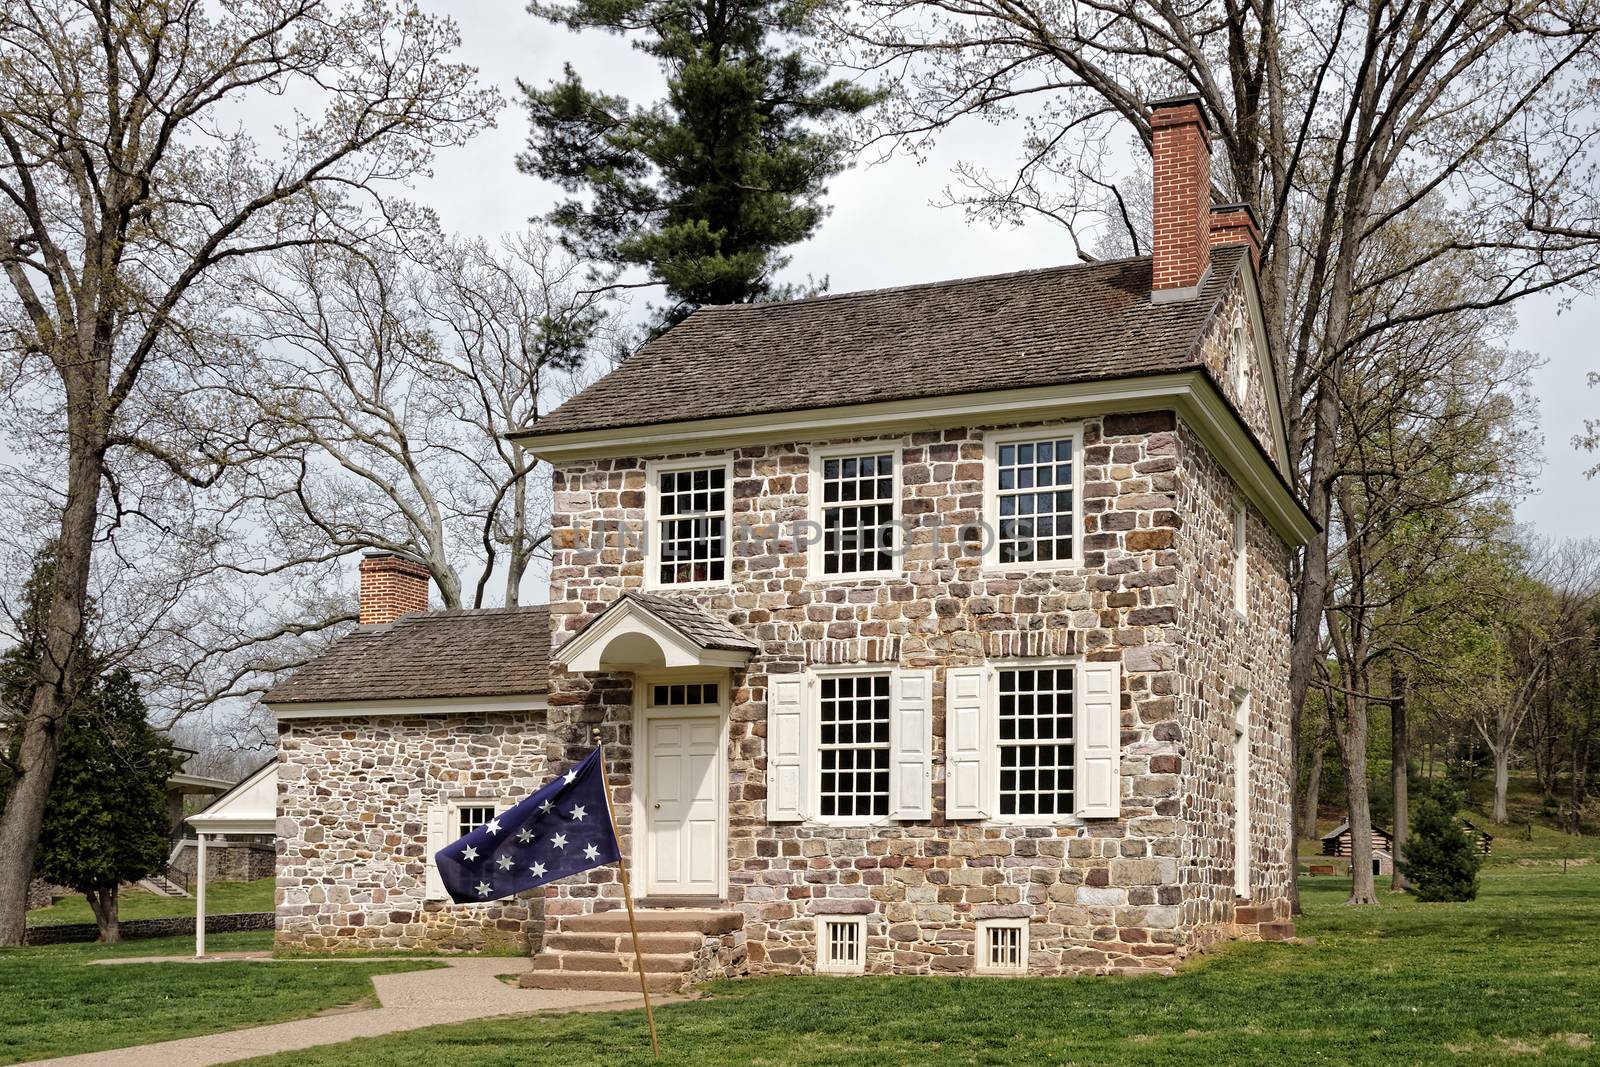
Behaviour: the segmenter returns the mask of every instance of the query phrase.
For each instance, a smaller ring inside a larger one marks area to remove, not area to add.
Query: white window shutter
[[[913,820],[931,820],[932,696],[932,670],[902,670],[894,675],[890,731],[891,762],[889,816],[894,819]]]
[[[769,822],[802,821],[805,817],[804,802],[808,761],[806,755],[811,739],[811,732],[808,728],[808,687],[802,675],[769,677],[768,692],[767,754],[767,817]]]
[[[449,806],[441,804],[428,807],[426,815],[426,865],[425,898],[431,900],[447,899],[447,894],[434,859],[436,853],[451,842],[448,834]]]
[[[1120,813],[1121,715],[1120,664],[1115,662],[1087,662],[1078,671],[1075,730],[1075,781],[1078,815],[1084,818],[1117,818]]]
[[[989,671],[986,667],[948,668],[946,675],[946,818],[951,819],[978,819],[990,817],[991,780],[994,756],[990,724],[991,716],[988,699]]]

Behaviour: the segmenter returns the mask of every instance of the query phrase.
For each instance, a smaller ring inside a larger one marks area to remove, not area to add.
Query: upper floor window
[[[820,550],[820,573],[824,576],[888,574],[896,570],[897,475],[895,451],[879,449],[843,452],[833,451],[822,454],[815,473],[820,484],[817,509],[822,531]]]
[[[1076,472],[1077,434],[1071,430],[1033,431],[992,435],[988,443],[990,461],[987,481],[986,533],[988,563],[997,566],[1033,565],[1060,566],[1077,562]]]
[[[1249,367],[1244,328],[1236,325],[1232,332],[1232,347],[1230,357],[1230,367],[1235,393],[1235,403],[1242,409],[1248,396],[1249,378]]]
[[[999,785],[998,809],[1000,817],[1066,816],[1074,811],[1074,668],[1067,666],[1000,668],[996,678],[998,702],[997,728]]]
[[[653,515],[650,532],[650,581],[660,585],[677,585],[719,583],[727,581],[728,553],[728,467],[724,464],[710,465],[679,465],[652,467],[649,471]]]
[[[1232,545],[1232,564],[1233,598],[1235,611],[1241,615],[1246,614],[1248,603],[1248,570],[1246,512],[1242,505],[1235,508],[1233,518]]]

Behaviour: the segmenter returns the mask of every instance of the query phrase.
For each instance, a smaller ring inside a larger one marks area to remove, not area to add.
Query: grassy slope
[[[190,938],[136,940],[112,946],[80,945],[0,950],[0,1063],[108,1049],[298,1018],[372,998],[372,974],[432,966],[428,962],[357,963],[214,963],[201,965],[147,964],[89,967],[89,960],[109,956],[182,955],[193,951]],[[218,951],[270,949],[271,931],[212,935],[207,948]]]
[[[716,984],[711,999],[665,1007],[657,1015],[668,1064],[983,1064],[1240,1064],[1329,1063],[1355,1067],[1478,1063],[1536,1054],[1541,1065],[1594,1064],[1600,1052],[1600,864],[1574,868],[1505,864],[1486,873],[1481,899],[1466,905],[1423,905],[1387,894],[1379,907],[1356,909],[1341,904],[1348,886],[1335,878],[1308,881],[1302,933],[1317,940],[1311,945],[1240,944],[1192,964],[1173,979],[770,979]],[[252,1063],[328,1067],[428,1064],[445,1067],[651,1063],[640,1012],[475,1023],[349,1043]]]
[[[240,912],[272,911],[274,907],[274,878],[270,876],[250,882],[209,882],[207,886],[207,913],[213,915]],[[119,899],[119,918],[124,921],[138,919],[192,916],[196,910],[193,898],[164,897],[138,889],[125,889]],[[49,907],[34,909],[27,914],[27,923],[32,926],[95,922],[94,916],[82,894],[71,894]]]

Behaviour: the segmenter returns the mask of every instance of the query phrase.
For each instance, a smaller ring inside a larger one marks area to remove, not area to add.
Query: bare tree
[[[994,219],[1053,218],[1077,236],[1094,223],[1141,238],[1127,210],[1129,182],[1118,152],[1088,150],[1119,129],[1148,148],[1150,100],[1177,93],[1198,95],[1215,120],[1215,177],[1222,197],[1254,204],[1266,228],[1260,280],[1293,457],[1308,510],[1324,531],[1336,531],[1346,376],[1377,350],[1376,341],[1425,321],[1507,304],[1550,288],[1590,283],[1600,261],[1600,193],[1589,179],[1597,124],[1588,85],[1600,70],[1596,23],[1585,4],[1467,2],[1449,5],[1204,1],[1181,6],[1135,0],[1073,5],[1010,0],[861,0],[826,9],[842,61],[895,77],[901,89],[874,132],[879,144],[919,146],[965,116],[1023,117],[1027,129],[1020,161],[1011,175],[961,174],[973,210]],[[1312,539],[1298,565],[1290,691],[1295,740],[1307,688],[1317,680],[1331,578],[1329,535]],[[1485,283],[1457,288],[1413,283],[1440,270]],[[1376,237],[1387,251],[1376,265],[1363,255]],[[1415,289],[1429,298],[1389,301]]]
[[[195,453],[176,452],[149,415],[169,410],[174,377],[226,338],[230,307],[226,286],[233,268],[266,251],[372,237],[404,228],[404,208],[380,195],[385,184],[419,173],[437,148],[458,143],[490,118],[498,97],[474,88],[472,70],[448,61],[457,39],[450,23],[378,0],[239,0],[219,7],[194,0],[6,0],[0,25],[0,264],[18,302],[6,347],[66,446],[54,458],[62,496],[55,533],[60,565],[48,612],[40,667],[22,716],[12,785],[0,823],[0,946],[21,941],[26,889],[59,742],[61,718],[73,701],[90,578],[106,526],[138,520],[119,509],[116,473],[129,455],[156,460],[184,483],[205,487],[230,455],[224,443]],[[277,124],[240,121],[252,106],[290,99],[298,106]],[[191,426],[205,412],[183,411]]]
[[[426,564],[446,609],[483,605],[497,564],[504,564],[504,602],[515,605],[527,567],[548,542],[548,516],[534,485],[535,458],[504,436],[532,425],[586,360],[607,326],[603,298],[577,284],[580,265],[539,234],[528,233],[492,248],[484,241],[456,241],[417,257],[324,248],[297,248],[253,268],[239,295],[257,335],[243,366],[215,375],[215,386],[234,404],[254,407],[269,426],[255,472],[274,530],[301,555],[372,548],[401,553]],[[463,565],[480,565],[474,589],[464,590]]]

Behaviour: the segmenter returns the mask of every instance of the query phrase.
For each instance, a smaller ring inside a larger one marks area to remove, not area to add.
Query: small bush
[[[1441,782],[1433,785],[1418,805],[1409,838],[1398,861],[1401,870],[1412,884],[1411,890],[1419,900],[1431,902],[1466,901],[1475,899],[1478,889],[1478,873],[1482,860],[1469,833],[1463,827],[1458,816],[1462,799],[1460,792],[1450,784]]]

